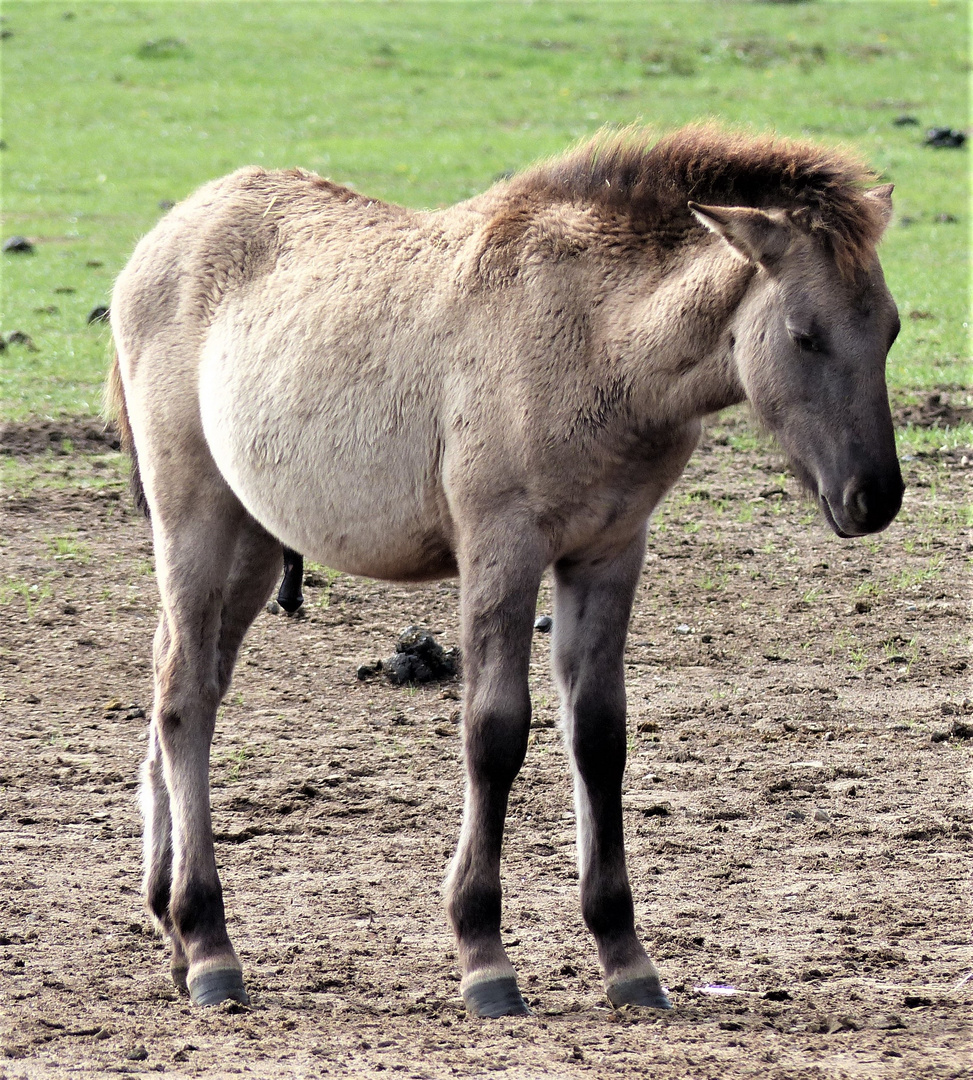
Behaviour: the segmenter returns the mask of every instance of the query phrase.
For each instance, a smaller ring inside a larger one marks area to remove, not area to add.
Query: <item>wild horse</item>
[[[527,749],[530,714],[527,674],[537,590],[547,567],[554,579],[553,667],[574,774],[582,909],[595,938],[611,1003],[668,1007],[656,969],[637,938],[623,843],[622,782],[626,744],[623,651],[649,515],[679,476],[696,444],[703,416],[746,399],[780,443],[832,529],[842,538],[872,533],[893,521],[903,496],[883,368],[899,321],[874,250],[891,214],[890,190],[844,152],[695,126],[652,143],[638,130],[606,135],[445,210],[418,212],[370,199],[309,173],[247,168],[208,185],[172,210],[140,244],[118,281],[111,307],[117,354],[110,389],[152,520],[162,612],[154,644],[155,697],[143,776],[146,899],[171,946],[173,979],[199,1003],[246,998],[241,966],[227,935],[210,818],[208,760],[218,704],[227,690],[239,645],[282,570],[282,545],[348,573],[408,581],[459,575],[465,683],[463,733],[467,788],[464,823],[447,885],[448,912],[458,940],[463,996],[472,1013],[495,1016],[526,1011],[501,940],[500,852],[508,794]]]

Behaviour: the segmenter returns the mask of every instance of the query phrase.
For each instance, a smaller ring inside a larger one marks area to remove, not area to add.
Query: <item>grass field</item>
[[[3,330],[29,333],[37,351],[13,344],[2,355],[2,417],[95,414],[109,349],[108,329],[84,320],[95,304],[107,303],[112,282],[138,238],[161,215],[160,203],[181,198],[203,182],[246,163],[305,166],[380,197],[416,206],[435,206],[464,198],[488,186],[497,175],[554,152],[604,125],[641,121],[663,130],[703,116],[853,146],[896,186],[897,216],[882,249],[887,276],[903,314],[904,330],[890,358],[892,385],[909,392],[969,382],[967,150],[935,150],[921,145],[926,127],[968,125],[966,5],[940,0],[907,2],[681,3],[316,3],[29,3],[12,1],[3,8],[3,236],[25,235],[36,245],[33,255],[3,254]],[[919,125],[895,125],[905,115]]]

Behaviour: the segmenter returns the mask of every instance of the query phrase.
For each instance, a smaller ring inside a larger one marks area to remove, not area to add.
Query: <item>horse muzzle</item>
[[[905,487],[898,467],[891,474],[867,479],[857,478],[850,479],[838,493],[819,492],[819,499],[824,516],[832,529],[839,537],[849,538],[871,534],[885,529],[893,520],[901,507]]]

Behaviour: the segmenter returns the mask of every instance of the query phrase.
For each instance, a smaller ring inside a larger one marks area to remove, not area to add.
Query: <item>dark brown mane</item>
[[[667,135],[652,145],[646,132],[634,129],[602,134],[562,156],[530,169],[512,180],[510,194],[592,204],[628,221],[633,232],[667,246],[681,243],[697,226],[686,204],[691,200],[703,204],[803,210],[800,220],[806,230],[820,235],[832,250],[843,273],[849,274],[862,267],[882,232],[883,221],[874,201],[864,197],[864,189],[878,180],[869,167],[846,152],[782,138],[730,132],[713,125],[693,125]]]

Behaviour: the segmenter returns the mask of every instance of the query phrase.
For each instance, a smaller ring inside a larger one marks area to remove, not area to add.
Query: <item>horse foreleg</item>
[[[643,534],[612,560],[566,563],[555,565],[555,604],[552,648],[554,670],[561,696],[565,736],[573,765],[582,913],[596,940],[609,999],[613,1005],[634,1004],[668,1009],[670,1005],[653,964],[635,934],[633,900],[625,860],[621,793],[626,754],[626,733],[623,652],[633,598],[644,555]]]
[[[465,553],[460,562],[464,693],[463,739],[467,781],[463,827],[447,884],[447,906],[458,944],[462,996],[473,1015],[492,1017],[523,1014],[529,1011],[518,989],[515,973],[500,940],[501,911],[500,854],[509,792],[526,754],[531,710],[527,676],[535,605],[543,564],[534,552],[514,552],[508,536],[491,546]]]

